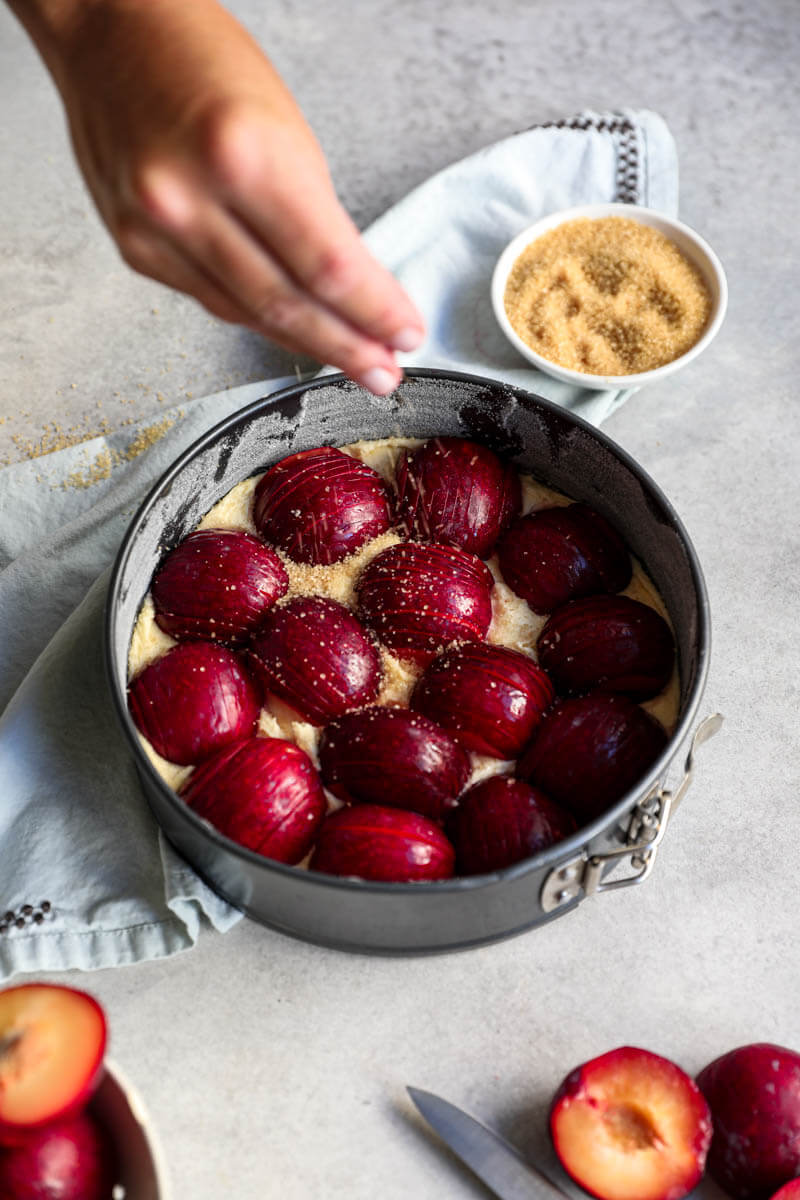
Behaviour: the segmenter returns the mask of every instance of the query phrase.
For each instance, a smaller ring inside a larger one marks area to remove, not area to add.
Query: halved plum
[[[558,701],[543,718],[530,745],[518,762],[516,774],[541,789],[556,802],[565,806],[581,824],[594,820],[625,794],[649,768],[666,745],[667,735],[660,723],[626,696],[607,693],[595,693],[582,697]]]
[[[423,715],[401,707],[373,706],[346,715],[331,723],[324,729],[319,746],[320,769],[326,786],[339,798],[355,802],[385,805],[417,811],[435,820],[441,819],[447,810],[454,805],[469,776],[470,764],[468,755],[449,733]]]
[[[209,639],[232,643],[241,642],[263,617],[268,610],[287,590],[289,582],[285,567],[276,553],[253,535],[235,530],[207,529],[193,532],[170,552],[156,573],[151,589],[158,627],[176,639]]]
[[[630,581],[632,570],[630,557],[626,545],[614,527],[600,514],[585,504],[574,503],[567,506],[547,508],[532,512],[515,521],[498,542],[497,549],[500,568],[504,580],[515,593],[525,599],[534,612],[545,615],[568,600],[590,594],[622,591]]]
[[[568,1075],[555,1094],[550,1113],[550,1130],[554,1147],[565,1170],[579,1185],[601,1200],[682,1200],[701,1179],[712,1132],[709,1107],[692,1079],[673,1062],[649,1051],[633,1047],[620,1047],[583,1064]]]
[[[372,468],[334,447],[322,446],[290,455],[270,468],[260,480],[255,490],[253,514],[256,527],[265,540],[279,547],[294,561],[322,565],[337,562],[358,550],[369,540],[387,531],[391,525],[389,497],[382,479]]]
[[[103,1010],[96,1000],[85,992],[63,985],[36,983],[16,986],[0,991],[0,1142],[11,1145],[20,1143],[49,1123],[68,1118],[79,1112],[89,1099],[101,1077],[107,1038],[107,1027]]]
[[[391,882],[413,882],[448,878],[452,876],[455,855],[452,845],[439,826],[416,812],[369,804],[362,804],[332,812],[323,822],[309,866],[311,870],[374,881]]]
[[[359,613],[383,643],[399,657],[423,663],[452,642],[485,640],[492,617],[491,593],[494,585],[492,574],[480,559],[455,547],[430,544],[398,543],[379,553],[365,569],[358,583]]]
[[[197,764],[212,753],[252,732],[259,716],[260,696],[257,687],[234,652],[213,642],[181,642],[143,670],[130,684],[128,697],[131,714],[138,729],[164,758],[179,765]]]
[[[521,504],[521,488],[517,472],[510,463],[505,463],[492,451],[479,443],[458,437],[437,437],[429,440],[414,451],[402,451],[396,468],[397,514],[403,529],[412,538],[454,545],[481,558],[488,557],[499,535],[519,511]]]
[[[230,839],[266,857],[290,864],[297,864],[308,852],[327,809],[327,802],[316,770],[308,754],[295,744],[278,738],[251,737],[225,748],[198,767],[181,789],[182,798],[197,813]]]
[[[411,698],[411,707],[429,717],[450,732],[469,750],[503,759],[516,758],[526,744],[554,697],[554,687],[545,672],[528,656],[510,648],[482,643],[466,643],[447,650],[432,661],[418,681]]]
[[[464,793],[446,823],[446,832],[455,846],[457,875],[468,875],[500,870],[546,849],[575,831],[576,825],[572,815],[551,801],[543,792],[514,777],[496,775],[477,783]]]
[[[570,601],[556,609],[544,626],[538,638],[537,647],[540,665],[551,676],[560,694],[575,695],[598,689],[623,693],[636,700],[648,699],[658,694],[668,682],[674,666],[675,648],[671,630],[659,613],[650,606],[625,596],[599,595]]]
[[[261,679],[264,686],[290,705],[312,724],[321,725],[353,708],[368,704],[378,693],[381,677],[381,661],[378,649],[355,615],[341,604],[328,598],[299,596],[271,611],[251,643],[249,661],[252,669]]]

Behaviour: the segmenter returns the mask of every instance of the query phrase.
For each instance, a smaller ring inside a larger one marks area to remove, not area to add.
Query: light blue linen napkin
[[[178,454],[215,423],[262,396],[295,381],[287,378],[248,385],[198,400],[128,430],[0,470],[0,980],[18,972],[107,967],[161,956],[192,947],[204,924],[224,932],[242,916],[216,896],[167,844],[152,819],[111,707],[103,670],[101,622],[110,562],[139,501]],[[371,247],[407,287],[428,321],[429,337],[412,362],[487,375],[539,392],[598,424],[624,400],[629,392],[589,392],[556,382],[520,360],[495,327],[487,292],[494,262],[508,240],[538,217],[573,204],[624,200],[675,214],[677,207],[677,163],[673,139],[661,118],[650,112],[589,113],[519,133],[437,173],[378,220],[365,234]],[[143,455],[130,458],[133,440],[149,427],[162,435]]]

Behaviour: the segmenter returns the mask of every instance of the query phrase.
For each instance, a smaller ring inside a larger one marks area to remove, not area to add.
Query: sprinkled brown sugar
[[[534,241],[519,255],[509,275],[504,301],[509,320],[519,337],[544,358],[573,370],[600,375],[627,375],[649,370],[678,358],[696,343],[707,324],[711,305],[709,291],[699,271],[668,238],[654,229],[624,217],[570,220]]]
[[[114,467],[126,461],[132,461],[164,436],[174,423],[172,419],[165,417],[161,421],[139,430],[125,449],[121,452],[115,449],[103,449],[95,457],[92,463],[84,470],[74,470],[60,483],[62,488],[86,489],[99,482],[110,478]]]

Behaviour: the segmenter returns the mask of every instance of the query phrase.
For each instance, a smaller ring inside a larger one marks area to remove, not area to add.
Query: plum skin
[[[180,789],[181,798],[200,816],[207,820],[223,835],[263,856],[292,865],[301,861],[308,852],[327,809],[327,803],[316,769],[306,752],[293,743],[277,738],[252,737],[225,748],[199,766]]]
[[[782,1187],[769,1200],[800,1200],[800,1176],[797,1176]]]
[[[284,551],[293,561],[319,565],[330,565],[356,552],[369,540],[387,531],[391,525],[389,497],[383,481],[376,471],[357,459],[332,446],[322,446],[293,454],[273,465],[262,477],[255,489],[253,505],[254,522],[261,536]]]
[[[23,1145],[4,1151],[0,1148],[0,1196],[5,1200],[110,1200],[116,1173],[116,1156],[106,1133],[87,1112],[68,1119],[55,1121],[39,1130],[36,1136]]]
[[[504,462],[492,451],[479,443],[457,437],[435,437],[413,451],[404,450],[399,458],[396,470],[396,511],[402,529],[412,538],[455,545],[482,558],[488,557],[497,539],[521,507],[521,486],[517,473],[511,464]]]
[[[626,696],[600,692],[581,697],[559,700],[542,719],[531,742],[517,763],[516,774],[541,789],[557,803],[568,809],[581,824],[590,822],[603,814],[634,785],[656,759],[667,744],[666,732],[659,722]]]
[[[0,1043],[8,1032],[35,1037],[37,1029],[45,1028],[48,1017],[52,1032],[65,1024],[66,1014],[61,1001],[84,1006],[91,1012],[96,1033],[96,1044],[79,1081],[80,1085],[70,1099],[56,1111],[46,1110],[40,1119],[21,1124],[9,1119],[7,1106],[4,1114],[0,1111],[0,1145],[21,1145],[31,1138],[36,1139],[41,1131],[56,1120],[65,1121],[80,1113],[100,1083],[108,1037],[108,1029],[104,1009],[90,993],[66,985],[47,982],[14,985],[0,991],[0,1001],[6,1012],[5,1019],[0,1012]],[[51,1036],[44,1039],[33,1061],[40,1061],[56,1043]],[[0,1056],[0,1108],[5,1094],[2,1076],[2,1056]],[[39,1013],[32,1025],[28,1013]],[[11,1021],[7,1018],[10,1005]]]
[[[242,642],[276,600],[285,593],[289,585],[288,573],[276,553],[251,534],[236,530],[207,529],[194,531],[169,553],[157,571],[151,588],[157,625],[165,632],[178,640],[192,638],[219,640],[233,645]]]
[[[674,641],[668,624],[654,608],[626,596],[598,595],[572,600],[556,609],[545,624],[537,641],[539,664],[551,676],[560,694],[575,695],[598,689],[626,694],[636,700],[647,700],[661,692],[672,674],[675,652]]]
[[[608,1200],[607,1193],[633,1200],[631,1182],[636,1183],[636,1200],[641,1200],[643,1183],[636,1164],[638,1138],[659,1139],[647,1104],[642,1110],[636,1085],[639,1072],[664,1084],[661,1118],[666,1118],[679,1094],[678,1124],[685,1122],[681,1141],[674,1147],[670,1139],[661,1143],[657,1153],[666,1152],[665,1166],[648,1181],[647,1200],[682,1200],[702,1178],[712,1134],[710,1107],[696,1084],[677,1064],[650,1051],[631,1046],[620,1046],[574,1068],[561,1082],[550,1105],[549,1122],[551,1141],[562,1165],[572,1179],[592,1195]],[[619,1161],[612,1176],[606,1150],[597,1158],[586,1143],[589,1132],[582,1124],[569,1135],[573,1107],[581,1106],[592,1121],[604,1124],[612,1117],[608,1130],[612,1139],[618,1139]],[[633,1180],[625,1177],[625,1159],[630,1151],[634,1152]],[[648,1088],[653,1115],[658,1116],[657,1096]],[[614,1083],[627,1077],[627,1087],[616,1093]],[[576,1131],[584,1135],[577,1141]]]
[[[545,615],[566,601],[591,594],[622,591],[630,581],[632,572],[630,556],[626,546],[616,529],[599,513],[582,503],[535,510],[517,519],[500,538],[497,545],[498,560],[503,579],[514,592],[525,600],[534,612]]]
[[[544,671],[528,656],[507,647],[471,642],[447,650],[432,661],[416,684],[410,703],[412,708],[426,715],[446,729],[469,750],[501,759],[513,759],[519,755],[554,698],[553,685]]]
[[[250,733],[255,727],[262,703],[258,690],[236,653],[213,642],[191,641],[178,643],[134,678],[129,686],[128,700],[130,712],[138,729],[164,758],[180,765],[194,765],[224,746]]]
[[[371,637],[355,615],[342,604],[327,598],[298,596],[272,610],[251,641],[247,657],[249,665],[265,687],[298,711],[304,719],[316,725],[321,725],[353,708],[370,703],[378,693],[382,672],[380,655]]]
[[[459,875],[479,874],[503,869],[544,850],[576,831],[575,818],[548,798],[544,793],[519,780],[506,776],[493,776],[472,786],[461,797],[458,805],[448,817],[445,828],[456,850],[456,870]]]
[[[358,582],[358,610],[361,618],[387,647],[399,657],[426,664],[442,647],[453,642],[485,640],[492,618],[491,594],[495,582],[487,566],[477,557],[455,547],[435,544],[406,542],[395,544],[378,554],[365,569]]]
[[[709,1063],[697,1077],[697,1083],[709,1103],[714,1124],[714,1134],[708,1159],[708,1172],[734,1200],[767,1200],[781,1187],[800,1174],[800,1055],[790,1049],[769,1043],[752,1043],[734,1049]]]
[[[341,809],[329,815],[323,823],[309,865],[310,870],[380,882],[412,882],[450,878],[453,873],[455,854],[453,847],[439,826],[416,812],[384,806],[363,804]]]
[[[438,821],[455,802],[469,776],[470,762],[467,753],[448,732],[423,715],[401,707],[377,705],[344,716],[326,726],[320,739],[319,750],[320,769],[326,786],[339,798],[355,803],[369,803],[412,810]]]

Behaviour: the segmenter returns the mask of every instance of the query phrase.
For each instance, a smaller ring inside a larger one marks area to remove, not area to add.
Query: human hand
[[[334,365],[378,395],[390,391],[402,377],[393,352],[413,350],[423,339],[422,317],[392,275],[373,259],[336,197],[321,150],[287,89],[250,35],[214,0],[9,0],[35,40],[62,94],[78,161],[100,213],[127,262],[138,271],[193,296],[217,317],[244,325],[289,348]]]

